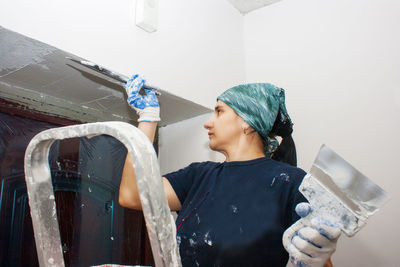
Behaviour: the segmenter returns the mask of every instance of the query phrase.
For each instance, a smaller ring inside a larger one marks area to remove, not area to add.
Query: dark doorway
[[[55,193],[62,244],[66,266],[86,266],[110,263],[118,264],[155,266],[153,259],[142,212],[125,209],[118,205],[118,193],[122,170],[126,154],[126,149],[119,141],[111,137],[103,135],[91,138],[77,138],[57,141],[52,145],[49,156],[49,160]],[[24,177],[24,155],[26,147],[33,136],[46,129],[77,123],[42,114],[38,115],[9,102],[6,107],[2,101],[0,116],[0,227],[0,266],[38,266],[36,251]]]

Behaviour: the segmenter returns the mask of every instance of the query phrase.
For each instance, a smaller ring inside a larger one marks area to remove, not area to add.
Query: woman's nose
[[[204,128],[208,130],[212,128],[212,126],[211,117],[206,123],[205,121]]]

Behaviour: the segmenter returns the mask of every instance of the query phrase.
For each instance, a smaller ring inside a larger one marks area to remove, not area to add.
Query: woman
[[[297,204],[305,200],[297,189],[306,172],[296,167],[296,155],[293,141],[291,137],[292,123],[285,107],[284,90],[268,83],[260,83],[235,86],[218,97],[214,113],[204,126],[208,131],[210,149],[223,153],[227,159],[222,163],[210,162],[194,163],[183,169],[166,175],[162,178],[169,206],[171,210],[180,212],[177,221],[177,237],[183,266],[286,266],[288,255],[282,244],[282,235],[299,217],[294,211]],[[298,267],[314,264],[324,265],[334,251],[336,242],[340,232],[337,228],[319,224],[291,233],[292,242],[284,245],[289,251],[292,260]],[[145,97],[138,93],[144,83],[144,79],[136,75],[131,78],[126,87],[129,96],[128,102],[139,114],[139,127],[153,142],[157,121],[160,121],[158,101],[153,91],[146,90]],[[127,155],[120,188],[120,204],[126,208],[141,209],[131,157]],[[280,146],[275,138],[276,134],[283,138]]]

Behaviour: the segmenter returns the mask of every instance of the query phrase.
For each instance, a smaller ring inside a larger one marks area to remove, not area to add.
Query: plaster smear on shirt
[[[234,205],[230,205],[230,207],[233,213],[236,214],[238,213],[238,208]]]
[[[197,224],[200,224],[201,221],[199,216],[196,212],[195,216],[197,220]]]
[[[281,180],[285,182],[289,182],[290,180],[290,176],[286,173],[280,173],[279,175],[274,177],[270,185],[270,187],[273,187],[274,186],[276,181],[279,180],[277,181]]]
[[[198,244],[196,243],[198,242],[195,242],[191,237],[189,240],[189,244],[192,248],[193,247]]]
[[[213,243],[212,240],[210,236],[210,232],[209,231],[205,234],[204,238],[204,242],[210,246],[212,246]]]
[[[290,176],[289,175],[285,173],[281,173],[279,177],[281,179],[285,181],[285,182],[289,182],[290,180]]]

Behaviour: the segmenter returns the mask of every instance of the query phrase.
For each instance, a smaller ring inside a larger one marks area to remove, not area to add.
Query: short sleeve
[[[181,203],[183,204],[187,196],[187,194],[192,186],[193,182],[194,181],[197,174],[196,170],[199,163],[193,163],[188,166],[177,171],[173,172],[163,175],[170,183]]]
[[[294,196],[293,201],[292,209],[291,224],[290,225],[294,223],[298,220],[300,219],[300,217],[295,211],[295,209],[296,205],[302,202],[308,202],[307,200],[302,194],[298,189]]]
[[[296,172],[296,180],[295,184],[292,189],[291,196],[291,205],[289,206],[291,210],[290,210],[289,214],[290,214],[289,226],[296,222],[296,221],[300,219],[300,217],[295,211],[295,209],[296,205],[302,202],[308,202],[307,200],[299,190],[299,187],[303,179],[306,174],[303,170],[298,168],[298,172]]]

